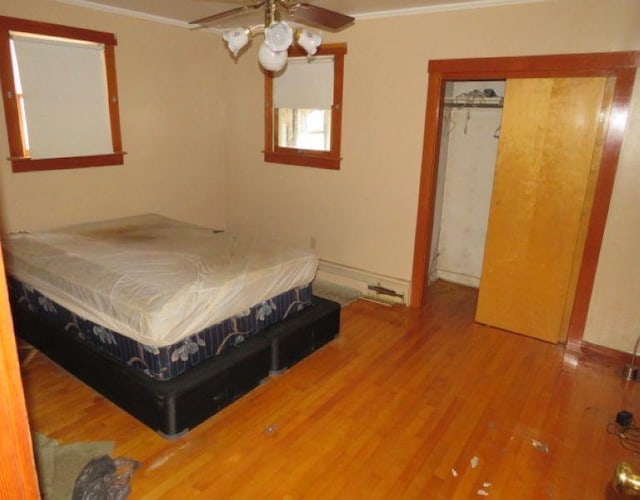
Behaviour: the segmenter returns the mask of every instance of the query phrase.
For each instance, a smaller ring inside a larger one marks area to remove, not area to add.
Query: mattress
[[[225,232],[216,232],[153,214],[144,215],[74,226],[51,231],[13,234],[3,241],[7,272],[16,280],[39,291],[47,299],[76,315],[152,349],[174,345],[197,334],[206,328],[229,319],[250,315],[251,308],[281,294],[302,289],[313,280],[318,264],[317,256],[311,250],[291,248]]]

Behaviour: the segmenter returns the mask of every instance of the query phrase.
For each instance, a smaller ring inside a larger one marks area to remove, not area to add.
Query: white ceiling
[[[60,2],[130,15],[173,24],[184,25],[190,21],[249,4],[251,0],[56,0]],[[359,18],[379,17],[414,14],[439,10],[453,10],[540,1],[546,0],[315,0],[311,0],[315,5]],[[218,28],[259,23],[263,18],[262,10],[233,17],[227,22],[212,26]]]

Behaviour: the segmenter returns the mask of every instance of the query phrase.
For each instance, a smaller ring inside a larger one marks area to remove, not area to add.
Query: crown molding
[[[418,15],[439,12],[455,11],[504,6],[510,6],[522,4],[533,3],[554,2],[559,0],[483,0],[477,1],[469,1],[411,8],[397,9],[364,13],[351,14],[358,20],[362,20],[382,18]]]
[[[124,8],[107,5],[102,4],[88,0],[54,0],[58,2],[92,9],[110,13],[117,14],[170,25],[180,27],[189,28],[193,29],[193,27],[186,22],[180,21],[173,19],[155,15],[140,12]]]
[[[553,2],[557,0],[477,0],[454,3],[447,3],[438,5],[370,12],[352,14],[357,20],[361,20],[418,15],[439,12],[467,10],[532,3]],[[54,0],[58,2],[93,9],[105,12],[128,16],[150,21],[191,29],[194,27],[187,22],[140,12],[120,7],[106,5],[88,0]],[[221,32],[225,31],[210,28],[205,31]]]

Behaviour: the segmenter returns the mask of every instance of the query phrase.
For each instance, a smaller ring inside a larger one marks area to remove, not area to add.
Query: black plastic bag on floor
[[[76,480],[72,500],[125,500],[130,492],[129,482],[134,472],[139,466],[139,462],[121,457],[114,459],[106,455],[90,461],[84,468]]]

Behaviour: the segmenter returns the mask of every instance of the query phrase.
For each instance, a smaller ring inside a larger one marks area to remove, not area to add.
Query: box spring
[[[84,342],[52,320],[14,302],[12,306],[16,333],[61,366],[117,405],[166,438],[179,437],[255,387],[270,374],[281,372],[336,336],[339,329],[340,305],[314,296],[312,305],[288,319],[271,326],[220,355],[210,358],[170,380],[153,379],[132,367],[118,362]]]
[[[117,332],[96,324],[70,311],[47,297],[31,286],[10,277],[8,281],[10,298],[13,303],[42,315],[50,317],[49,323],[67,331],[83,342],[104,353],[115,361],[126,364],[150,377],[160,380],[168,380],[190,369],[209,358],[217,356],[245,341],[267,327],[296,314],[311,304],[312,290],[311,284],[285,292],[262,302],[241,313],[186,337],[171,345],[156,347],[143,344]]]

